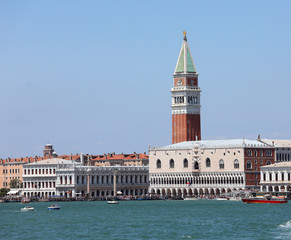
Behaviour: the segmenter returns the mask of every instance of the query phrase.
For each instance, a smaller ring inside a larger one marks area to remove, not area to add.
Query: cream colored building
[[[108,166],[104,167],[88,166],[83,166],[82,163],[71,160],[52,158],[23,165],[23,187],[22,196],[30,198],[36,197],[39,198],[48,198],[53,196],[74,197],[86,196],[90,198],[95,198],[113,195],[113,183],[114,171],[116,175],[117,190],[124,196],[128,195],[133,196],[142,196],[148,193],[149,184],[148,171],[148,166]]]
[[[229,192],[244,189],[254,189],[259,188],[260,174],[260,166],[274,163],[274,147],[256,140],[237,139],[231,140],[219,140],[191,141],[183,142],[162,147],[149,147],[149,160],[150,194],[162,197],[181,197],[197,195],[218,195],[225,192]]]
[[[286,192],[291,190],[291,162],[280,162],[270,165],[261,167],[261,191],[264,192]]]

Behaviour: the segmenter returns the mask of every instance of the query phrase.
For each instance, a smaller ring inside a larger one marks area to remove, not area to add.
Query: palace
[[[256,140],[237,139],[231,140],[219,140],[191,141],[183,142],[162,147],[149,147],[149,152],[150,162],[149,166],[150,188],[149,190],[152,195],[158,195],[162,197],[183,197],[196,195],[218,195],[225,192],[229,192],[237,190],[254,189],[258,189],[260,180],[260,170],[261,166],[273,164],[275,161],[274,147],[260,142]]]

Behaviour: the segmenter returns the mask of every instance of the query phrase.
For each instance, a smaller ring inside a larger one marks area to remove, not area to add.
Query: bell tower
[[[174,80],[174,86],[171,90],[172,98],[172,144],[185,141],[190,141],[201,140],[200,106],[200,93],[201,91],[198,85],[198,75],[190,50],[187,40],[186,33],[187,32],[183,31],[184,37],[178,60],[173,76]]]

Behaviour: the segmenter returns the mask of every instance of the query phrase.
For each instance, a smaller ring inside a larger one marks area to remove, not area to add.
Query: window
[[[234,162],[234,168],[237,169],[239,168],[239,163],[238,159],[235,159]]]
[[[170,162],[170,168],[174,168],[174,160],[172,159],[171,158],[169,164]]]
[[[254,153],[255,157],[257,157],[257,150],[255,150]]]
[[[247,156],[252,156],[252,150],[247,150]]]
[[[184,168],[188,168],[188,160],[186,159],[184,159]]]
[[[207,158],[206,161],[206,167],[210,167],[211,166],[211,162],[209,158]]]
[[[247,168],[249,170],[253,169],[252,168],[252,164],[251,161],[247,161],[246,169]]]
[[[271,161],[269,161],[271,160],[267,161],[267,165],[271,165]]]
[[[266,150],[265,154],[267,155],[265,156],[272,156],[272,150]]]
[[[260,156],[263,157],[263,150],[260,150]]]
[[[159,168],[161,168],[161,160],[159,158],[156,163],[156,167]]]
[[[197,161],[195,161],[194,165],[194,169],[197,169],[195,170],[199,169],[199,165]]]
[[[220,169],[224,169],[224,161],[221,159],[219,162],[219,167]]]

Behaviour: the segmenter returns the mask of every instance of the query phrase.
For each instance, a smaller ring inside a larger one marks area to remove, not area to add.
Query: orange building
[[[0,188],[10,188],[10,184],[11,180],[16,179],[20,181],[22,184],[23,180],[22,178],[23,172],[23,164],[30,163],[37,161],[45,160],[46,159],[53,158],[53,156],[49,155],[48,155],[44,157],[38,156],[32,157],[28,157],[22,158],[24,157],[11,159],[10,158],[4,159],[0,159]],[[79,161],[80,159],[80,155],[74,155],[70,154],[72,155],[62,155],[58,156],[58,158],[66,160],[75,160]]]

